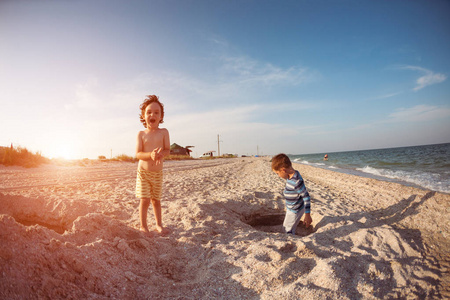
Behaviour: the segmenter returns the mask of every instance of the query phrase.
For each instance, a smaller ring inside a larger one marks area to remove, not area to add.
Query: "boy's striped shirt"
[[[310,213],[311,204],[310,203],[310,197],[308,192],[306,189],[303,179],[298,171],[296,170],[292,178],[286,180],[286,186],[283,194],[285,198],[286,208],[295,213],[296,213],[305,207],[305,213]]]

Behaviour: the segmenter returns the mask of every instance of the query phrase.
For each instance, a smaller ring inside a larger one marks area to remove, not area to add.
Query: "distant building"
[[[183,147],[175,143],[173,143],[170,147],[170,155],[185,155],[190,156],[190,152],[192,152],[193,151],[188,148],[191,148],[195,146],[189,146]]]
[[[204,158],[213,157],[213,152],[216,152],[214,151],[209,151],[204,153],[199,157]]]

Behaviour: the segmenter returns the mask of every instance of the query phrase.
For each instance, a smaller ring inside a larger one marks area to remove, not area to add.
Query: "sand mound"
[[[281,233],[284,207],[282,195],[283,182],[271,172],[269,163],[264,157],[207,161],[167,162],[165,166],[163,204],[163,222],[172,232],[167,236],[154,235],[146,236],[139,232],[138,201],[134,196],[135,164],[124,163],[71,167],[48,166],[32,170],[5,168],[0,169],[0,299],[35,298],[223,299],[320,299],[441,298],[449,297],[449,242],[447,237],[449,225],[448,205],[450,196],[388,183],[298,165],[312,196],[312,215],[314,228],[299,227],[297,237]],[[153,224],[153,216],[150,210],[149,224]]]

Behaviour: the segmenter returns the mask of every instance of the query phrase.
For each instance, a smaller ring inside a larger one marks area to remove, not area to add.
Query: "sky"
[[[75,0],[0,0],[0,146],[21,146],[50,158],[96,158],[100,156],[135,155],[137,133],[144,128],[139,119],[139,106],[147,95],[156,94],[165,107],[164,127],[169,130],[171,143],[192,147],[194,157],[211,150],[218,154],[258,155],[323,153],[443,143],[450,141],[450,0],[313,1],[309,0],[284,1],[248,0],[232,1],[204,0]]]

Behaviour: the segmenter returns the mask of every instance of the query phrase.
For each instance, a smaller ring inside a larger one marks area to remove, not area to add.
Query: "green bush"
[[[190,160],[195,158],[190,157],[192,156],[186,155],[169,155],[164,158],[164,160]]]
[[[29,168],[32,167],[36,167],[42,164],[51,162],[48,158],[43,157],[39,152],[33,153],[22,147],[17,147],[13,148],[9,147],[0,147],[0,164],[8,166],[16,165],[17,166],[21,166]]]
[[[113,158],[113,160],[119,161],[132,162],[136,162],[137,160],[136,158],[129,156],[125,154],[120,154],[122,155],[119,155]]]

